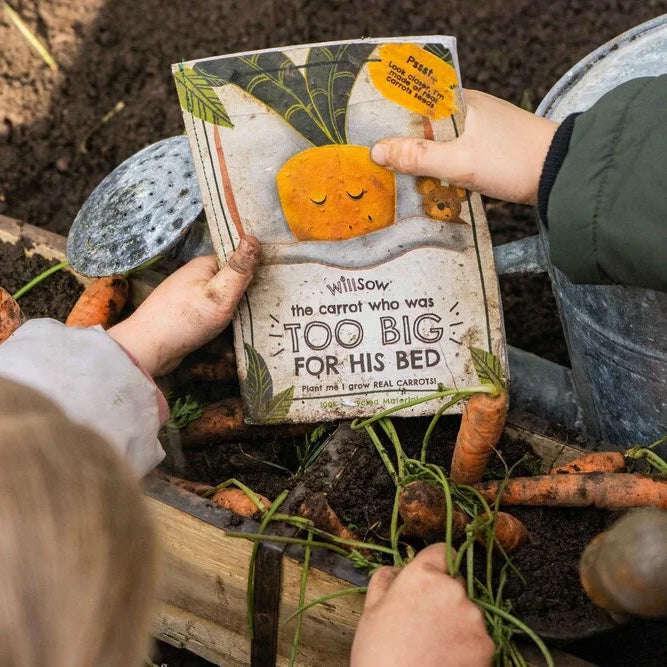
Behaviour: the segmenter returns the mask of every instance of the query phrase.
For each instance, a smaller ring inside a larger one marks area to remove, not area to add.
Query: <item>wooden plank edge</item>
[[[225,627],[198,616],[178,607],[162,602],[154,615],[152,633],[157,638],[178,648],[183,648],[217,665],[223,665],[231,667],[241,667],[248,664],[247,637],[233,632]]]
[[[234,664],[234,659],[248,665],[250,644],[247,632],[245,599],[251,543],[225,535],[225,530],[149,496],[149,506],[160,528],[160,537],[165,555],[165,578],[160,596],[161,600],[154,624],[158,637],[185,647],[203,657],[219,664]],[[354,633],[363,607],[363,596],[355,594],[311,608],[304,614],[298,665],[346,665]],[[287,664],[296,621],[284,622],[297,608],[302,564],[287,555],[282,562],[283,580],[280,593],[279,639],[277,664]],[[310,600],[349,587],[348,583],[312,567],[309,574],[306,600]],[[205,500],[173,487],[165,491],[170,494],[193,496],[193,503]],[[211,510],[225,516],[226,511],[214,506]]]

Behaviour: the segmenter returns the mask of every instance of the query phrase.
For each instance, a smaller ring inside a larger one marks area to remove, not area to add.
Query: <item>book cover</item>
[[[287,47],[177,63],[173,71],[214,247],[224,262],[244,234],[254,234],[262,244],[262,263],[234,318],[235,346],[246,420],[251,423],[304,422],[368,416],[434,392],[441,385],[458,388],[478,384],[469,347],[490,351],[506,366],[504,331],[490,238],[480,196],[438,180],[400,175],[375,165],[370,159],[370,146],[388,136],[408,136],[447,141],[463,132],[465,116],[454,37],[432,36],[361,40]],[[405,416],[433,414],[441,405],[433,400],[406,408]]]

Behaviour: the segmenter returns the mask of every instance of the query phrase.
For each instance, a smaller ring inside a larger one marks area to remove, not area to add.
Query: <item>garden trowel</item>
[[[115,169],[98,185],[82,206],[71,227],[67,243],[67,257],[75,271],[88,276],[102,276],[131,271],[159,255],[184,261],[198,255],[214,252],[202,213],[203,206],[188,141],[185,136],[175,136],[155,143],[134,154]]]

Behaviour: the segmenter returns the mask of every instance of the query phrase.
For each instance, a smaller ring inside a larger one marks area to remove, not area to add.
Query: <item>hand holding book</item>
[[[230,323],[237,305],[253,276],[260,257],[259,241],[251,236],[246,236],[240,243],[227,262],[220,269],[215,255],[199,257],[189,262],[167,278],[149,296],[130,317],[108,330],[109,335],[131,353],[152,376],[164,375],[174,369],[187,354],[197,349],[221,333]]]
[[[370,157],[379,165],[397,172],[419,176],[431,176],[491,197],[513,202],[531,204],[536,203],[538,184],[545,157],[557,126],[555,122],[534,115],[501,99],[479,91],[465,90],[464,94],[467,110],[465,130],[457,139],[445,142],[403,137],[385,139],[375,144]]]

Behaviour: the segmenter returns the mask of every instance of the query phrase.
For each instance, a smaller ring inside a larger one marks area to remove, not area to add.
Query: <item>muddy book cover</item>
[[[464,131],[465,113],[454,37],[431,36],[350,41],[278,48],[178,63],[172,67],[213,241],[221,262],[225,260],[245,234],[254,234],[262,243],[262,263],[234,318],[235,346],[246,420],[251,423],[304,422],[368,416],[437,391],[439,385],[459,388],[478,383],[469,348],[491,351],[506,366],[504,332],[490,238],[480,196],[438,180],[396,174],[372,163],[369,148],[382,137],[408,136],[447,141]],[[406,416],[433,414],[441,403],[429,400],[399,413]]]

